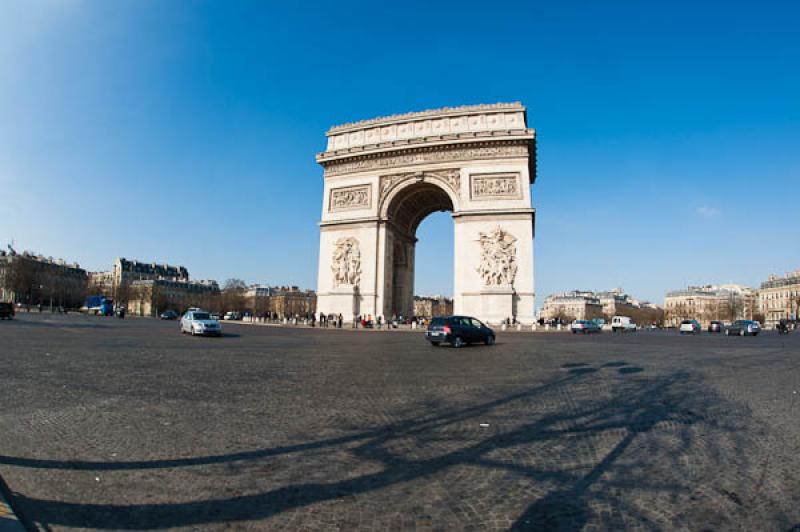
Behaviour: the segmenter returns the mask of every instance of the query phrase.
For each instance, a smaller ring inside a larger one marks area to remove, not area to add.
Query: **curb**
[[[312,327],[306,324],[293,325],[278,323],[265,323],[242,321],[220,321],[222,325],[240,325],[245,326],[268,327],[280,329],[313,330],[320,330],[324,331],[331,330],[347,331],[363,333],[378,333],[382,332],[401,333],[425,333],[426,327],[414,329],[405,326],[395,329],[385,328],[362,328],[364,327],[353,328],[348,324],[341,328],[335,327]],[[505,334],[509,333],[514,334],[563,334],[572,332],[567,327],[561,330],[551,329],[547,330],[543,329],[531,330],[530,326],[517,331],[516,326],[503,330],[498,326],[493,326],[494,330],[499,333]]]
[[[13,509],[8,502],[10,491],[0,476],[0,532],[25,532],[27,529],[15,513]]]

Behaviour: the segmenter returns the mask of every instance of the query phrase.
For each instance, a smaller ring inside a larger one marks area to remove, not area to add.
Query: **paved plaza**
[[[12,493],[11,504],[23,520],[42,529],[218,529],[229,528],[307,530],[676,530],[798,530],[800,517],[800,335],[733,338],[718,336],[680,337],[674,331],[581,337],[565,334],[499,333],[495,347],[430,348],[419,333],[278,328],[225,323],[224,338],[182,337],[175,322],[22,313],[14,322],[0,322],[0,474]]]

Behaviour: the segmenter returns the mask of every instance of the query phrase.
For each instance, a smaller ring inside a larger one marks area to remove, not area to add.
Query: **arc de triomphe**
[[[317,308],[322,313],[342,314],[347,321],[360,314],[376,316],[413,315],[415,234],[421,220],[435,211],[451,211],[454,219],[454,313],[474,316],[493,324],[514,316],[522,323],[534,322],[533,242],[535,218],[530,187],[535,179],[535,130],[527,128],[526,109],[519,103],[468,106],[410,113],[337,126],[327,131],[327,150],[316,157],[324,169],[324,189],[320,241]]]

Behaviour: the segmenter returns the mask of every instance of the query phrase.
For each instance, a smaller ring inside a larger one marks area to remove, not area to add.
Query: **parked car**
[[[15,310],[13,304],[4,302],[0,302],[0,319],[6,319],[10,320],[14,318],[15,314]]]
[[[165,320],[176,320],[179,316],[177,312],[173,310],[167,310],[160,315],[160,319]]]
[[[683,320],[679,327],[679,331],[681,335],[686,334],[699,334],[702,330],[700,323],[696,320]]]
[[[185,334],[198,335],[209,335],[220,336],[222,332],[221,324],[216,320],[212,319],[210,313],[200,310],[191,310],[186,313],[181,320],[181,332]]]
[[[709,324],[708,328],[708,332],[711,333],[722,333],[724,329],[724,324],[720,321],[711,321]]]
[[[494,344],[496,339],[494,331],[476,318],[465,316],[450,316],[446,317],[437,317],[432,319],[425,334],[426,338],[434,347],[447,342],[454,347],[459,348],[470,343],[477,343],[481,342],[490,345]]]
[[[569,326],[573,334],[581,333],[583,334],[596,333],[600,333],[602,329],[595,321],[587,320],[576,320]]]
[[[232,311],[228,311],[224,316],[224,320],[229,321],[235,321],[240,320],[242,319],[242,315],[238,312]]]
[[[759,322],[751,320],[737,320],[725,329],[725,335],[728,336],[734,335],[743,336],[756,336],[761,332],[761,328]]]
[[[612,332],[634,332],[638,329],[635,323],[631,318],[624,316],[614,316],[611,322],[611,326]]]

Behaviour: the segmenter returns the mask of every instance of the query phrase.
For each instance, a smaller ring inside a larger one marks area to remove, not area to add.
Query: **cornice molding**
[[[531,184],[535,181],[536,171],[536,162],[535,137],[525,137],[484,138],[478,141],[474,139],[470,142],[416,145],[374,152],[363,152],[335,158],[318,160],[324,168],[325,178],[354,173],[372,171],[383,172],[390,169],[399,167],[473,160],[491,160],[515,158],[527,158],[529,163],[529,175]]]
[[[489,111],[526,111],[525,107],[519,102],[500,102],[492,104],[483,104],[448,107],[391,115],[347,123],[331,127],[326,133],[327,136],[343,133],[367,127],[371,127],[394,123],[399,123],[433,117],[444,117],[458,115],[477,114]]]

